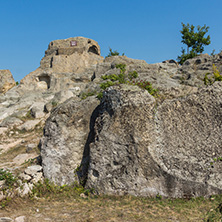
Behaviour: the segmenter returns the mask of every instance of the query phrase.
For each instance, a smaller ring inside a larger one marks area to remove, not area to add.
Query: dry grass
[[[179,199],[170,200],[170,199],[143,198],[128,196],[119,197],[113,196],[98,196],[92,195],[85,199],[80,197],[78,191],[74,192],[65,192],[58,194],[50,194],[47,198],[43,197],[38,199],[39,200],[29,198],[25,199],[18,198],[11,201],[8,206],[0,211],[0,216],[7,216],[13,218],[20,216],[26,216],[26,221],[66,221],[73,222],[71,221],[82,222],[119,221],[123,222],[152,221],[164,222],[171,221],[207,221],[207,218],[215,218],[208,213],[215,212],[216,207],[222,202],[222,196],[218,196],[213,199],[198,198],[189,200]],[[208,220],[211,221],[222,221],[219,219],[217,220]]]

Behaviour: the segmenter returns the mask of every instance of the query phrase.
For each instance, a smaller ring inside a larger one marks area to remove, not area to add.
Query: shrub
[[[111,50],[113,49],[109,48],[109,53],[105,58],[113,56],[119,56],[120,53],[116,50],[114,51]],[[122,53],[122,57],[123,56],[126,54]]]
[[[129,78],[131,82],[133,80],[131,79],[136,79],[138,77],[138,73],[135,71],[133,71],[128,74],[128,78]]]
[[[109,48],[109,53],[105,58],[113,56],[119,56],[119,52],[117,50],[113,51],[111,50],[113,49]]]
[[[112,81],[108,81],[100,84],[100,88],[104,90],[109,87],[114,85],[116,84]]]
[[[158,90],[153,88],[151,83],[147,81],[143,80],[142,80],[138,82],[133,81],[132,83],[134,84],[132,85],[136,85],[141,88],[146,90],[153,96],[157,96],[157,94]]]
[[[96,94],[98,92],[94,91],[89,91],[91,92],[86,92],[88,93],[84,92],[80,94],[80,98],[83,100],[90,96],[92,96]]]
[[[214,63],[213,66],[213,76],[210,78],[207,76],[211,74],[210,73],[206,73],[204,78],[203,80],[205,85],[211,85],[216,81],[222,81],[222,76],[219,71],[215,65]]]
[[[6,170],[2,169],[0,169],[0,180],[5,180],[6,189],[8,188],[12,188],[16,183],[17,182],[17,178],[14,177],[12,173]]]

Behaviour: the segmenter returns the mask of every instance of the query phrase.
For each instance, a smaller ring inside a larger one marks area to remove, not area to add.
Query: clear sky
[[[20,81],[24,76],[39,67],[41,58],[43,57],[50,41],[58,39],[80,36],[91,38],[98,42],[101,48],[101,52],[102,56],[106,56],[109,51],[109,47],[131,58],[142,59],[149,63],[161,62],[168,59],[176,59],[180,53],[182,45],[180,32],[181,28],[181,22],[190,24],[203,26],[205,24],[210,27],[208,34],[211,36],[211,44],[205,47],[205,52],[210,54],[214,48],[218,54],[222,47],[222,18],[221,14],[222,8],[222,0],[124,0],[18,0],[0,0],[0,69],[9,69],[12,73],[16,81]]]

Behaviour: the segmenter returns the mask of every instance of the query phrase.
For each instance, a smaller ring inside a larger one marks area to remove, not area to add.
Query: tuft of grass
[[[76,197],[83,193],[87,196],[88,196],[93,193],[93,190],[89,189],[84,189],[84,187],[76,183],[75,183],[72,185],[61,185],[63,186],[55,185],[52,181],[51,183],[48,179],[44,179],[44,181],[39,181],[38,183],[34,184],[34,186],[30,195],[31,199],[33,197],[38,197],[57,198],[67,196],[71,197]]]
[[[11,189],[17,182],[17,178],[10,172],[6,170],[2,169],[0,169],[0,179],[1,181],[4,180],[5,188],[3,189]]]
[[[203,80],[205,85],[211,85],[216,81],[222,81],[222,76],[219,71],[215,65],[214,63],[212,68],[213,70],[213,76],[209,78],[208,75],[210,75],[210,73],[206,73],[204,78]]]

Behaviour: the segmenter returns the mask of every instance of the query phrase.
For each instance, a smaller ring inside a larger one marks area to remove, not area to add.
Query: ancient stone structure
[[[41,59],[40,66],[38,69],[31,73],[21,80],[21,84],[29,85],[29,88],[33,88],[37,90],[51,90],[58,91],[61,89],[66,89],[75,86],[76,81],[72,81],[77,77],[78,80],[80,73],[82,78],[86,81],[90,81],[92,74],[88,75],[85,74],[87,69],[103,61],[103,57],[100,56],[100,48],[97,42],[91,39],[86,38],[82,37],[76,37],[74,38],[70,38],[63,40],[57,40],[53,41],[49,44],[48,48],[45,52],[45,56]]]

